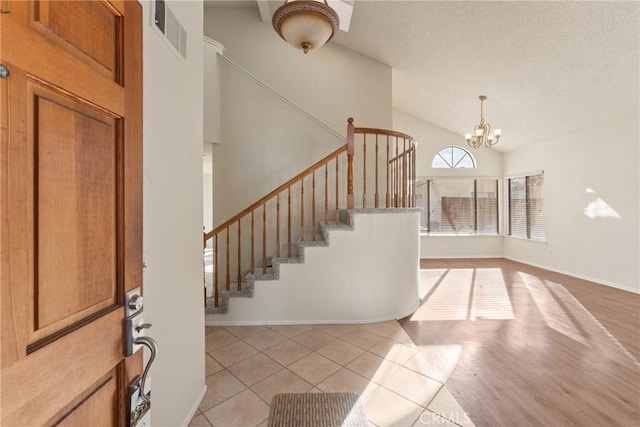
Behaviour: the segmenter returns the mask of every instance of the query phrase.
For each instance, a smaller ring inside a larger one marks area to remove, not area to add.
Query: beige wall
[[[482,177],[501,178],[503,153],[492,149],[473,149],[468,147],[463,136],[454,133],[399,110],[393,109],[393,128],[406,133],[417,139],[418,144],[416,166],[416,175],[420,178],[447,176],[452,177]],[[459,236],[431,235],[420,237],[420,257],[427,258],[496,257],[503,257],[503,236]],[[433,158],[442,148],[453,145],[467,149],[475,159],[477,168],[473,169],[435,169],[431,168]],[[499,198],[503,197],[500,192]]]
[[[204,377],[204,323],[202,283],[203,272],[202,257],[202,154],[203,147],[202,104],[202,3],[198,1],[166,2],[188,33],[188,61],[182,61],[157,31],[151,27],[150,2],[144,2],[143,29],[144,105],[143,122],[144,190],[144,291],[146,320],[154,326],[147,333],[159,343],[159,353],[150,371],[152,392],[152,422],[154,426],[176,426],[187,425],[205,390]]]
[[[505,176],[544,170],[544,180],[546,243],[533,242],[509,237],[505,238],[505,256],[531,264],[563,272],[640,293],[640,242],[639,209],[640,180],[638,164],[640,133],[640,119],[637,116],[569,135],[505,154]]]
[[[271,26],[262,22],[257,8],[206,7],[205,12],[205,35],[225,45],[224,55],[258,78],[279,93],[341,135],[346,136],[347,117],[354,117],[358,126],[390,128],[392,123],[391,106],[391,68],[331,43],[307,55],[293,48],[278,37]],[[220,67],[222,92],[221,125],[221,141],[214,149],[214,220],[218,224],[270,191],[344,143],[345,142],[311,120],[298,110],[280,99],[231,66],[223,63]]]

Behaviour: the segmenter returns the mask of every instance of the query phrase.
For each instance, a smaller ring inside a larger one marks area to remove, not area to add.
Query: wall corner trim
[[[222,55],[223,55],[225,48],[223,44],[215,40],[205,36],[203,38],[204,43],[208,44],[209,45],[215,49],[217,54]]]

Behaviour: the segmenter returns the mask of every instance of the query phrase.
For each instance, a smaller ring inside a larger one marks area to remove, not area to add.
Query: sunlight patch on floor
[[[425,294],[425,299],[421,306],[411,317],[412,321],[428,320],[433,321],[456,320],[508,320],[515,319],[512,306],[500,268],[485,268],[483,269],[444,269],[420,270],[421,290],[430,289]]]
[[[519,273],[523,280],[532,298],[543,318],[547,326],[572,339],[585,345],[589,345],[585,337],[574,322],[569,316],[570,310],[565,304],[561,305],[561,300],[551,293],[546,284],[537,277],[523,273]]]
[[[635,365],[640,366],[640,362],[601,324],[599,320],[595,317],[561,284],[545,280],[544,282],[550,290],[572,314],[574,320],[580,327],[587,336],[587,340],[591,342],[598,340],[605,343],[608,341],[614,349],[620,350],[635,363]]]

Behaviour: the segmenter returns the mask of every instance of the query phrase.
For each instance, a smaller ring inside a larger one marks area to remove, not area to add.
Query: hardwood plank
[[[443,259],[439,260],[421,260],[421,269],[430,271],[429,280],[436,281],[417,314],[401,320],[402,325],[428,362],[434,378],[445,380],[448,388],[476,425],[636,425],[640,415],[640,366],[639,359],[640,325],[640,295],[504,259]],[[444,295],[450,296],[447,309],[438,313],[437,319],[429,321],[428,305]],[[473,316],[481,305],[491,308],[495,318],[487,319]],[[473,290],[469,299],[455,299],[456,293],[469,288]],[[460,319],[461,308],[455,304],[469,305],[466,317]],[[492,310],[501,305],[511,307],[513,315],[509,317],[506,309]],[[495,289],[504,289],[506,296]]]

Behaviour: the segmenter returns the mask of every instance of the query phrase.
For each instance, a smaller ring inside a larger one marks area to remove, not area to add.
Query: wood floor
[[[425,297],[420,309],[400,323],[439,377],[476,426],[570,425],[589,426],[640,426],[640,295],[627,292],[503,259],[462,260],[421,260],[421,280]]]

